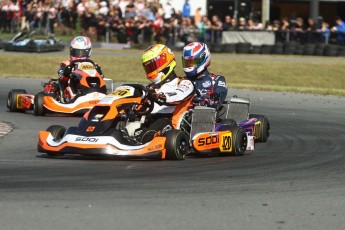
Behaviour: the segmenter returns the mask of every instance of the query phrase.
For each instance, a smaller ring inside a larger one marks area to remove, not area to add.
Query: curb
[[[12,131],[13,127],[13,125],[9,123],[0,121],[0,139],[1,139],[10,132]]]

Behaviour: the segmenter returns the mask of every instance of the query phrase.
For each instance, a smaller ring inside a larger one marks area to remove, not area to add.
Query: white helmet
[[[70,59],[73,60],[79,60],[88,59],[91,55],[91,42],[89,38],[84,36],[76,36],[72,41],[70,45]]]

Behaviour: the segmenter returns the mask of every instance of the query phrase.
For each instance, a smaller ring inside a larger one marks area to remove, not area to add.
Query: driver
[[[58,72],[59,77],[58,82],[61,88],[61,91],[64,92],[64,91],[67,86],[70,79],[74,81],[70,84],[76,86],[80,82],[77,82],[75,78],[71,78],[71,74],[74,67],[75,66],[71,66],[73,60],[74,61],[79,61],[85,60],[90,58],[91,54],[91,42],[89,38],[84,36],[77,36],[71,41],[70,48],[70,59],[65,61],[61,63],[59,67]],[[101,67],[96,63],[95,67],[98,73],[103,77],[104,77]]]
[[[201,102],[201,105],[209,106],[217,108],[217,107],[222,105],[227,95],[227,87],[225,79],[223,76],[216,74],[210,73],[207,69],[211,62],[211,55],[209,50],[206,44],[198,42],[192,42],[183,48],[182,61],[184,71],[188,79],[192,81],[197,91],[198,98]]]
[[[145,50],[142,56],[142,62],[147,77],[152,83],[147,86],[147,87],[155,99],[154,109],[148,117],[148,121],[144,123],[142,127],[135,132],[136,139],[142,143],[149,142],[158,133],[163,134],[167,131],[173,128],[178,128],[178,123],[182,113],[188,106],[194,94],[194,87],[191,81],[177,76],[174,71],[176,64],[175,57],[172,51],[166,46],[161,44],[157,44],[149,47]]]

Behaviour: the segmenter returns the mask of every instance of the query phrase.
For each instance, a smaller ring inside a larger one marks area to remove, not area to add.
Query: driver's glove
[[[66,76],[70,77],[72,72],[72,70],[71,66],[67,66],[65,67],[64,67],[63,71],[63,75]]]
[[[162,104],[166,103],[166,99],[167,99],[165,94],[163,93],[156,93],[155,96],[155,100],[158,104]]]

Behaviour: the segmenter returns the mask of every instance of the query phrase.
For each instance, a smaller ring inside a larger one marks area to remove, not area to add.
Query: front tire
[[[37,94],[36,95],[34,99],[34,114],[37,116],[44,116],[46,113],[46,109],[43,104],[44,104],[44,93],[41,92]]]
[[[53,137],[55,140],[56,141],[60,141],[64,136],[66,132],[66,128],[62,126],[58,125],[52,125],[47,128],[46,131],[50,132]],[[47,152],[47,155],[52,156],[59,156],[64,155],[54,152]]]
[[[17,109],[17,95],[20,94],[25,94],[27,93],[26,90],[22,89],[13,89],[15,90],[11,90],[8,94],[7,103],[7,108],[8,108],[10,112],[15,112],[24,111],[26,110]]]
[[[231,154],[240,156],[244,155],[245,152],[247,148],[247,143],[248,139],[246,131],[242,128],[236,125],[224,125],[217,131],[230,131],[232,134],[232,141],[231,139],[232,149]]]
[[[189,142],[188,138],[184,132],[183,131],[174,129],[175,130],[170,130],[165,133],[164,135],[166,138],[165,148],[166,150],[166,159],[169,160],[183,160],[185,159],[189,149]]]
[[[267,117],[264,115],[251,114],[249,117],[250,118],[256,118],[261,124],[259,128],[257,129],[255,129],[255,142],[267,142],[268,138],[270,134],[270,125]]]

